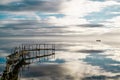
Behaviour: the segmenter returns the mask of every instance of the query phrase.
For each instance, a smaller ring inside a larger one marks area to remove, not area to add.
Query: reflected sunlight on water
[[[92,41],[70,41],[60,41],[59,39],[55,41],[50,40],[52,41],[43,40],[45,41],[39,40],[24,40],[19,40],[15,39],[11,40],[7,39],[9,40],[0,40],[0,62],[0,72],[2,72],[4,68],[5,62],[6,61],[2,58],[4,57],[9,54],[10,54],[10,50],[14,47],[24,43],[55,43],[56,45],[56,54],[55,59],[52,59],[46,62],[44,62],[40,64],[37,63],[31,64],[30,70],[26,72],[23,72],[23,74],[21,80],[33,80],[31,79],[38,80],[119,80],[120,78],[120,49],[116,47],[114,47],[110,45],[105,43],[101,43]]]

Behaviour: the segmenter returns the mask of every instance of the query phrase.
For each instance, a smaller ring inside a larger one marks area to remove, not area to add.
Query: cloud
[[[7,0],[2,2],[10,2],[7,4],[1,4],[0,7],[0,11],[38,11],[47,12],[51,12],[58,11],[59,10],[59,6],[61,2],[60,0],[55,1],[57,0],[50,1],[48,0],[42,1],[44,0],[23,0],[17,1],[16,0],[10,1]],[[16,1],[17,2],[13,2],[15,1]]]
[[[71,23],[75,21],[74,20],[73,18],[72,20],[68,18],[68,21],[66,18],[66,22],[63,20],[61,20],[61,19],[54,23],[57,23],[53,25],[54,21],[56,21],[57,18],[53,17],[50,17],[50,19],[44,20],[45,19],[41,20],[9,20],[1,21],[0,24],[1,22],[0,29],[0,34],[1,32],[0,36],[38,36],[53,35],[53,36],[57,35],[61,36],[59,35],[63,36],[61,35],[86,35],[90,34],[99,33],[102,31],[106,32],[108,31],[104,29],[101,24],[84,24],[82,23],[87,23],[86,20],[82,19],[78,19],[78,22],[74,23]],[[78,27],[79,26],[75,26],[73,25],[77,25],[75,24],[82,25]],[[64,21],[63,24],[61,24],[62,22],[63,21]],[[98,31],[98,27],[100,28]],[[93,28],[94,26],[94,30]],[[100,26],[102,27],[99,27]]]
[[[101,27],[101,28],[105,26],[102,24],[80,24],[82,25],[78,25],[76,26],[87,27],[93,28],[96,27]]]
[[[96,25],[98,24],[92,24],[85,18],[83,17],[93,12],[99,12],[106,7],[108,7],[114,5],[118,5],[120,4],[116,1],[112,1],[114,0],[100,2],[96,1],[82,0],[81,1],[75,0],[52,0],[54,1],[48,0],[28,0],[14,1],[14,0],[10,2],[11,1],[6,0],[6,3],[8,4],[1,4],[0,10],[5,13],[10,13],[13,15],[5,19],[14,20],[34,20],[41,23],[42,21],[42,24],[36,25],[37,24],[33,24],[37,26],[43,25],[41,26],[45,25],[43,23],[48,24],[52,26],[64,26],[66,29],[62,31],[68,31],[68,32],[73,30],[73,32],[78,32],[78,29],[83,31],[79,31],[78,35],[79,34],[83,32],[83,34],[89,34],[89,33],[88,29],[84,28],[85,27],[94,28],[92,27],[97,28],[95,29],[91,29],[90,34],[95,32],[95,33],[99,32],[98,33],[102,31],[96,30],[98,29],[97,27],[101,28],[99,29],[106,31],[104,30],[107,30],[102,28],[106,26],[102,26],[102,24]],[[45,18],[43,20],[41,16],[37,14],[37,12],[42,13],[48,13],[46,14],[54,13],[53,16],[48,16]],[[54,16],[55,13],[65,15],[61,17],[58,17]],[[36,27],[31,24],[33,23],[29,23],[30,27],[30,29],[34,29]],[[77,28],[76,25],[80,25],[83,27],[79,28]],[[22,24],[21,27],[19,25],[19,29],[22,28]],[[12,28],[16,29],[15,27]],[[18,25],[20,24],[15,24]],[[14,26],[16,25],[11,25]],[[26,28],[28,28],[27,26]],[[69,30],[66,30],[67,29]]]
[[[69,0],[71,1],[67,1],[63,2],[61,12],[67,15],[74,16],[74,17],[77,16],[82,17],[92,12],[98,12],[102,10],[103,8],[113,5],[118,5],[119,3],[115,1],[110,1],[98,2],[86,0],[79,0],[81,1],[75,0]]]
[[[48,22],[53,23],[53,25],[60,26],[69,26],[73,25],[74,28],[74,24],[75,25],[90,24],[90,21],[85,18],[85,16],[91,14],[89,13],[98,12],[102,12],[100,11],[107,7],[116,5],[120,5],[118,2],[114,1],[108,1],[100,2],[85,0],[77,1],[79,0],[73,0],[67,1],[69,0],[63,0],[61,3],[60,7],[58,11],[58,13],[64,14],[66,16],[59,18],[53,17],[55,16],[49,17],[47,18]],[[91,27],[91,28],[97,26],[95,27],[99,26],[98,27],[102,26],[102,24],[100,25],[96,25],[93,21],[93,26],[91,25],[87,25]],[[105,27],[104,25],[103,27]]]
[[[111,14],[120,15],[120,12],[111,12]]]
[[[116,3],[118,2],[114,0],[114,1],[112,0],[108,1],[100,2],[85,0],[78,1],[78,0],[54,0],[50,1],[52,0],[1,0],[0,9],[2,11],[38,11],[49,12],[53,12],[53,13],[57,11],[58,13],[59,11],[66,14],[73,14],[74,16],[78,14],[79,14],[80,17],[80,14],[84,15],[84,14],[96,11],[98,11],[105,7],[111,5],[115,5],[120,3]]]
[[[1,0],[0,3],[0,4],[5,5],[9,4],[8,3],[20,1],[22,0]]]
[[[77,17],[69,16],[64,16],[66,17],[58,18],[54,17],[50,17],[46,20],[48,20],[48,23],[52,23],[53,25],[60,26],[69,26],[74,25],[72,26],[82,24],[89,23],[86,19]]]
[[[11,35],[18,36],[26,36],[24,35],[28,36],[27,35],[31,36],[35,35],[36,36],[41,36],[39,35],[43,36],[48,35],[54,35],[52,36],[57,35],[61,35],[65,33],[69,33],[69,31],[65,32],[64,30],[64,27],[57,26],[53,26],[49,23],[44,23],[44,21],[40,22],[42,21],[38,22],[37,20],[13,20],[9,21],[11,20],[7,20],[5,21],[1,21],[0,24],[1,22],[0,33],[1,33],[0,36],[13,36]]]
[[[114,27],[118,27],[119,29],[120,25],[120,22],[119,24],[120,18],[120,16],[118,16],[113,18],[105,21],[107,22],[105,23],[107,26]]]

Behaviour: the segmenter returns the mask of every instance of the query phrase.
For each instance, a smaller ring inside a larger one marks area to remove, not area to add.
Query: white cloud
[[[111,14],[120,15],[120,12],[111,12]]]
[[[118,17],[115,17],[108,21],[112,22],[112,25],[116,27],[120,27],[120,21],[119,23],[120,19],[120,16],[116,16]]]
[[[105,8],[106,7],[114,5],[119,5],[120,3],[119,3],[115,1],[110,0],[110,1],[99,2],[86,0],[68,0],[70,1],[66,0],[63,0],[60,6],[59,14],[60,13],[61,13],[65,15],[64,17],[60,18],[53,17],[53,16],[48,18],[48,23],[53,23],[53,25],[65,26],[72,25],[87,24],[91,22],[87,21],[88,20],[83,17],[87,15],[90,13],[94,12],[98,12]]]
[[[57,25],[62,26],[76,25],[83,24],[87,24],[89,22],[87,20],[82,18],[70,16],[66,16],[61,18],[57,18],[53,16],[48,18],[48,23],[52,23],[54,25],[59,26]]]
[[[111,19],[109,19],[102,23],[105,25],[109,27],[111,27],[116,28],[114,27],[120,28],[120,21],[119,23],[120,19],[120,16],[116,16],[118,17],[114,17]]]
[[[0,4],[7,4],[13,2],[17,1],[15,2],[20,1],[22,0],[0,0]]]
[[[35,20],[40,21],[41,19],[36,13],[31,11],[32,12],[28,12],[25,11],[21,12],[9,12],[7,13],[11,15],[12,16],[8,16],[8,20]],[[21,16],[22,16],[22,17],[21,18]]]
[[[60,10],[63,14],[67,15],[74,16],[82,17],[92,12],[97,12],[101,10],[105,7],[113,5],[117,5],[120,4],[120,3],[116,2],[117,1],[112,1],[98,2],[86,0],[72,0],[68,1],[64,1],[61,6],[61,10]]]
[[[4,24],[13,23],[17,23],[21,22],[18,20],[34,20],[38,22],[42,22],[48,24],[50,23],[50,26],[64,26],[66,27],[65,31],[72,31],[77,33],[70,33],[73,34],[94,34],[103,32],[104,33],[108,32],[111,30],[102,27],[96,28],[98,27],[94,28],[87,28],[80,26],[82,27],[78,27],[75,25],[85,24],[89,24],[90,22],[86,19],[83,17],[89,14],[90,13],[94,12],[98,12],[105,8],[106,7],[114,5],[119,5],[120,3],[116,2],[118,1],[109,0],[102,2],[95,1],[83,0],[61,0],[59,4],[60,5],[56,6],[57,4],[58,4],[57,1],[55,1],[49,2],[44,5],[45,6],[49,7],[52,6],[53,3],[56,7],[57,9],[56,11],[56,8],[54,12],[54,10],[52,10],[53,12],[51,13],[57,13],[65,15],[64,17],[59,18],[54,16],[54,15],[47,18],[43,20],[44,19],[40,19],[42,18],[36,14],[36,10],[34,13],[33,11],[35,10],[27,10],[28,8],[26,10],[22,10],[17,12],[17,9],[15,12],[11,12],[7,11],[12,14],[13,14],[13,17],[15,18],[9,18],[15,21],[2,21],[0,22],[2,25],[0,26],[1,28]],[[109,23],[110,27],[111,26],[113,25],[118,26],[120,25],[118,21],[120,20],[115,18],[108,21],[113,23]],[[38,10],[40,6],[36,6],[35,9]],[[11,2],[7,0],[4,1],[2,0],[2,2]],[[14,17],[15,16],[26,16],[24,17]],[[13,1],[19,1],[17,0],[10,0]],[[47,11],[48,9],[47,7],[47,9],[45,8]],[[108,24],[108,23],[104,23],[107,24]],[[41,9],[43,9],[42,7]],[[44,12],[43,10],[42,12]],[[39,26],[38,24],[37,26]],[[30,12],[27,12],[28,11]],[[49,15],[49,12],[48,13]]]

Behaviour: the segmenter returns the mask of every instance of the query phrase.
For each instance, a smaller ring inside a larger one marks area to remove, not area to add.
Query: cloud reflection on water
[[[55,59],[52,60],[52,59],[44,63],[40,64],[35,64],[31,65],[30,69],[31,70],[26,73],[24,73],[22,80],[29,80],[33,78],[35,79],[33,80],[90,80],[98,78],[97,80],[103,79],[101,80],[110,79],[119,79],[120,71],[119,63],[120,64],[119,58],[114,59],[114,58],[111,57],[118,57],[119,55],[119,50],[116,49],[109,45],[107,45],[103,43],[89,42],[91,41],[85,42],[87,41],[78,42],[80,41],[73,42],[68,41],[70,42],[65,41],[65,42],[59,40],[54,41],[50,41],[34,40],[36,39],[30,40],[16,40],[12,39],[14,40],[6,40],[3,42],[7,44],[4,44],[0,43],[1,44],[0,49],[6,51],[10,51],[10,48],[12,48],[26,42],[27,41],[32,43],[36,43],[41,41],[41,43],[53,43],[57,44],[56,47],[57,50],[56,53]],[[6,54],[10,54],[10,52],[6,52]],[[2,71],[3,69],[4,68],[0,69]],[[1,54],[2,55],[3,55],[2,51]],[[114,53],[115,52],[117,53]]]

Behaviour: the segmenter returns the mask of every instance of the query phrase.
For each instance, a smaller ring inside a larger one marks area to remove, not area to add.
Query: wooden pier
[[[6,67],[3,74],[1,79],[4,80],[18,80],[18,75],[22,67],[22,71],[26,66],[30,67],[28,65],[34,62],[39,62],[37,61],[41,62],[44,61],[42,62],[49,60],[49,58],[53,57],[51,58],[53,58],[55,54],[55,44],[23,44],[17,47],[15,47],[14,52],[13,50],[11,55],[10,53],[10,55],[6,57],[7,61],[6,63]]]

